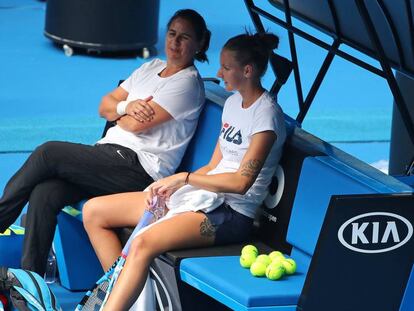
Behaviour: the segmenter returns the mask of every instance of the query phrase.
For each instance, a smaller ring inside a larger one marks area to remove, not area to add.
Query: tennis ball
[[[286,259],[281,257],[278,257],[274,258],[271,262],[271,264],[281,263]]]
[[[285,259],[285,258],[282,252],[278,251],[273,251],[269,254],[269,258],[270,257],[272,261],[277,258],[280,258]]]
[[[266,277],[271,280],[277,280],[281,278],[284,275],[285,271],[283,264],[279,263],[271,263],[266,269]]]
[[[269,256],[265,254],[263,254],[259,255],[256,259],[256,261],[257,261],[264,263],[267,267],[271,262],[272,261]]]
[[[263,262],[257,261],[256,261],[251,265],[250,270],[251,274],[256,277],[260,277],[265,276],[266,272],[266,266]]]
[[[290,258],[282,261],[282,264],[285,269],[286,273],[286,274],[290,275],[295,273],[296,271],[297,266],[295,261],[291,258]]]
[[[250,267],[255,260],[256,260],[256,255],[255,257],[254,253],[245,253],[247,254],[242,254],[240,257],[240,265],[244,268],[250,268]]]
[[[243,247],[241,253],[243,255],[249,253],[253,253],[255,257],[258,255],[258,249],[253,245],[247,245]]]

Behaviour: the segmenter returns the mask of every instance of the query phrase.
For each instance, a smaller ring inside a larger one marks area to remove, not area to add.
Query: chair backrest
[[[277,249],[286,253],[290,253],[291,249],[290,245],[286,242],[286,238],[291,212],[297,188],[302,165],[304,158],[322,155],[322,151],[318,150],[315,146],[308,143],[302,136],[293,134],[294,130],[294,126],[287,122],[288,132],[289,134],[285,144],[282,157],[275,175],[269,188],[269,194],[261,208],[261,212],[256,222],[256,227],[255,234],[261,242],[262,241],[271,247]]]
[[[414,212],[412,208],[414,201],[412,194],[400,193],[387,194],[341,195],[332,197],[321,231],[301,295],[297,310],[339,311],[348,310],[395,310],[404,311],[413,310],[414,302],[414,240],[412,236],[414,221]]]
[[[310,157],[306,158],[303,163],[299,179],[289,225],[287,237],[288,242],[293,246],[292,255],[293,257],[298,250],[301,258],[304,253],[309,258],[309,263],[314,251],[330,200],[333,195],[358,194],[391,193],[411,192],[413,190],[406,185],[397,181],[392,177],[388,175],[389,183],[384,182],[383,175],[379,170],[378,173],[379,180],[365,174],[363,170],[359,170],[340,161],[331,156],[326,156]]]
[[[208,164],[216,145],[221,125],[222,106],[208,99],[206,99],[205,105],[199,118],[196,132],[191,140],[180,165],[177,171],[185,171],[192,172],[205,165]]]

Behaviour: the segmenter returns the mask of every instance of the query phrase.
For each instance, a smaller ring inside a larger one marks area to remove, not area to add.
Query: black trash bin
[[[158,39],[159,0],[47,0],[44,35],[53,41],[64,46],[65,53],[70,56],[73,52],[73,47],[85,49],[89,52],[91,51],[100,52],[135,51],[145,57],[150,56]]]

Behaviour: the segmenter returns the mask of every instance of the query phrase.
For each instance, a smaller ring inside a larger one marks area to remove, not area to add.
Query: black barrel
[[[158,41],[159,0],[48,0],[47,4],[45,22],[45,36],[57,43],[64,44],[74,47],[86,48],[87,50],[108,51],[129,51],[152,47]]]

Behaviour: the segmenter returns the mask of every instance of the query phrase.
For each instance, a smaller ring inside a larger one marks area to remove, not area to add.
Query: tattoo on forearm
[[[257,176],[262,166],[262,162],[259,160],[250,160],[248,161],[242,165],[241,172],[241,174],[242,176],[251,177]]]
[[[207,217],[200,223],[200,235],[204,237],[214,237],[216,229],[215,228],[211,223]]]

